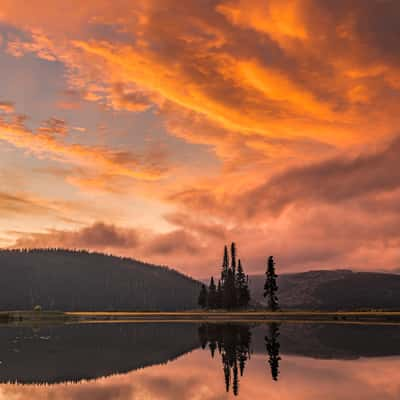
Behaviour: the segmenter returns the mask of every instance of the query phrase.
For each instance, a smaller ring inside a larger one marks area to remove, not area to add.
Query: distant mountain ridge
[[[151,310],[170,311],[196,308],[200,283],[174,270],[164,267],[148,264],[131,259],[83,251],[75,251],[55,249],[39,249],[35,250],[0,250],[0,310],[29,310],[39,304],[44,310],[83,311]]]
[[[289,274],[283,274],[278,277],[280,308],[289,309],[318,310],[348,310],[379,309],[400,310],[400,275],[391,273],[363,272],[354,272],[350,270],[320,270]],[[254,275],[249,277],[249,283],[252,296],[252,300],[264,305],[263,288],[265,280],[265,275]]]

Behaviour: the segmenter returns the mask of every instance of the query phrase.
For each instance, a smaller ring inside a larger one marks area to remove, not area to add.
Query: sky
[[[219,272],[224,244],[235,241],[247,273],[264,273],[267,256],[275,255],[278,272],[343,268],[394,271],[400,267],[400,49],[400,2],[396,0],[185,0],[69,0],[0,0],[0,247],[47,247],[80,248],[126,256],[172,267],[200,279]]]

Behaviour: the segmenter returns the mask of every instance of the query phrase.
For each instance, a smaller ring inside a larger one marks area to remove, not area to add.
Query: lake
[[[372,325],[327,323],[266,323],[262,324],[160,323],[136,322],[126,323],[75,324],[44,327],[1,326],[0,331],[0,399],[15,400],[72,400],[203,399],[212,400],[233,398],[254,400],[261,399],[364,399],[400,399],[400,326],[387,324]]]

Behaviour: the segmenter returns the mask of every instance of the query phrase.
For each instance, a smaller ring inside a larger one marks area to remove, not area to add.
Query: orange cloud
[[[4,112],[5,113],[13,113],[14,111],[14,103],[5,101],[7,102],[2,101],[1,103],[0,101],[0,111]]]
[[[268,35],[278,42],[280,45],[284,46],[288,43],[287,39],[307,40],[308,36],[307,28],[302,18],[301,13],[304,0],[290,0],[283,2],[278,0],[266,1],[242,1],[222,2],[216,9],[223,14],[235,25],[251,28]]]
[[[206,118],[239,135],[257,134],[271,138],[293,138],[306,137],[342,147],[358,143],[365,136],[363,129],[369,129],[368,135],[373,135],[372,125],[386,134],[390,126],[386,125],[381,109],[390,101],[381,85],[398,81],[398,74],[393,62],[387,57],[379,59],[379,69],[382,73],[382,82],[378,86],[372,82],[358,82],[361,75],[351,71],[376,69],[376,60],[372,61],[362,41],[360,18],[374,10],[372,5],[364,11],[340,1],[335,5],[322,5],[313,1],[292,0],[284,3],[278,1],[258,2],[220,1],[213,7],[200,9],[194,2],[190,2],[185,10],[173,14],[175,0],[169,0],[169,7],[162,7],[159,1],[140,2],[130,11],[134,17],[130,21],[124,13],[104,2],[99,3],[99,13],[92,13],[90,2],[79,9],[78,15],[68,16],[72,25],[72,34],[68,35],[50,21],[33,19],[27,14],[17,13],[9,4],[4,18],[16,24],[21,20],[33,33],[31,45],[22,44],[14,46],[21,52],[33,51],[40,55],[46,49],[71,70],[70,84],[87,89],[86,98],[93,101],[108,99],[109,104],[117,109],[144,111],[153,104],[160,108],[167,101]],[[110,24],[113,20],[117,32],[123,32],[131,41],[97,39],[90,30]],[[366,127],[363,105],[371,106],[371,101],[380,106],[374,109]],[[49,15],[54,19],[60,11],[57,7],[47,7]],[[382,18],[390,16],[389,6],[381,5]],[[378,26],[380,34],[391,40],[390,34]],[[390,111],[393,122],[398,120],[397,114]],[[134,89],[127,92],[120,89],[131,85]],[[121,0],[121,11],[128,4]],[[89,27],[83,24],[84,19],[90,21]],[[380,49],[376,46],[371,52],[377,53]],[[338,12],[343,12],[342,21],[338,17]],[[178,21],[190,21],[187,25]]]
[[[257,268],[259,260],[254,254],[263,254],[266,247],[276,252],[288,268],[311,267],[339,262],[338,253],[351,265],[373,265],[378,259],[378,252],[385,248],[387,266],[396,265],[394,249],[398,240],[391,221],[397,221],[394,210],[398,195],[398,164],[392,150],[383,148],[397,133],[400,122],[400,60],[398,48],[400,5],[393,1],[363,1],[272,0],[266,1],[219,0],[207,3],[187,1],[184,7],[175,0],[116,1],[70,1],[66,9],[48,0],[28,4],[15,0],[1,0],[1,21],[15,30],[5,40],[8,52],[17,57],[30,53],[51,63],[55,60],[64,66],[69,93],[74,93],[73,100],[85,100],[119,111],[146,112],[146,118],[161,121],[169,134],[192,145],[192,155],[170,175],[163,159],[151,154],[135,154],[106,147],[71,143],[61,123],[54,120],[36,131],[30,131],[23,123],[0,121],[0,138],[22,150],[72,165],[77,173],[67,174],[67,181],[81,188],[95,188],[121,195],[132,179],[138,184],[157,182],[146,193],[189,217],[191,225],[169,216],[170,231],[143,244],[140,255],[166,259],[194,265],[188,249],[210,248],[216,253],[225,237],[237,237],[252,250],[252,267]],[[191,176],[198,148],[209,156],[199,167],[201,178]],[[381,222],[375,222],[375,209],[384,209]],[[223,222],[227,225],[219,237],[212,234]],[[352,240],[341,227],[340,221],[346,221]],[[172,248],[173,240],[186,242],[178,249]],[[199,216],[205,218],[204,227],[194,222]],[[175,143],[175,153],[180,155],[182,142]],[[375,234],[365,232],[364,226],[374,226]],[[70,101],[63,105],[73,109],[79,102]],[[122,205],[129,207],[129,201],[121,198]],[[392,141],[392,147],[398,149],[398,141]],[[13,110],[3,105],[3,112]]]
[[[67,135],[67,129],[63,121],[52,119],[48,121],[46,125],[41,127],[37,132],[33,132],[25,127],[18,118],[13,122],[8,122],[5,120],[0,120],[0,139],[9,143],[17,147],[42,156],[47,156],[55,160],[67,162],[79,166],[85,166],[97,171],[100,169],[108,176],[118,176],[141,180],[156,180],[161,178],[163,171],[156,165],[151,165],[151,160],[146,160],[142,161],[139,157],[125,151],[113,150],[104,147],[83,145],[74,143],[70,144],[61,139]],[[145,164],[150,161],[149,165]]]

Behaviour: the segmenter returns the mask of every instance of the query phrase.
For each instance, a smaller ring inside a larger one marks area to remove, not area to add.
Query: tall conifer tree
[[[233,273],[233,271],[230,267],[228,270],[227,277],[223,289],[223,302],[224,308],[231,309],[235,308],[237,305],[237,296],[235,284],[235,279]]]
[[[231,266],[233,273],[234,277],[236,274],[236,246],[234,242],[232,242],[231,245]]]
[[[225,244],[224,251],[223,262],[222,266],[221,277],[221,285],[224,286],[226,278],[228,273],[229,265],[228,249],[226,245]]]
[[[238,261],[238,265],[236,277],[236,281],[237,299],[238,299],[237,304],[240,307],[247,307],[249,303],[250,299],[250,295],[248,285],[248,281],[244,272],[241,262],[240,258]]]
[[[271,255],[268,260],[267,268],[266,273],[266,279],[264,287],[264,297],[266,297],[268,302],[268,306],[271,311],[275,311],[279,308],[278,304],[277,289],[278,291],[277,279],[277,275],[275,271],[275,261]]]

